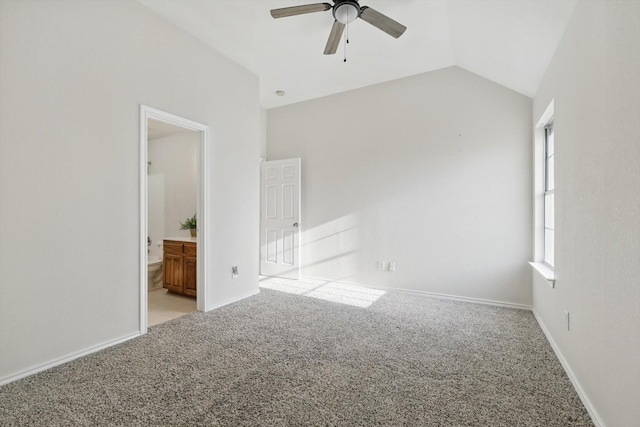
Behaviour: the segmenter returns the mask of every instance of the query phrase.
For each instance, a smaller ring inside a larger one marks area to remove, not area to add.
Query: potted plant
[[[187,218],[184,222],[180,222],[181,228],[180,226],[180,230],[189,230],[191,235],[191,237],[196,237],[197,229],[197,223],[196,216],[194,213],[194,216],[190,218]]]

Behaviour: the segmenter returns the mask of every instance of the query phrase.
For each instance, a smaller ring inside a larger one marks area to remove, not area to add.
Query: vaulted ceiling
[[[138,0],[138,1],[260,77],[260,102],[264,108],[272,108],[447,67],[455,65],[530,97],[534,96],[578,0],[360,0],[360,6],[368,6],[404,24],[408,29],[398,40],[360,19],[349,25],[349,41],[344,62],[345,44],[343,39],[335,55],[324,55],[323,51],[334,19],[330,11],[273,19],[270,14],[271,9],[315,3],[307,0]],[[281,97],[274,93],[280,89],[287,94]]]

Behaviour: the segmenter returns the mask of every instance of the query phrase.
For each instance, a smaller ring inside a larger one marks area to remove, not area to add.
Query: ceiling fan
[[[297,6],[275,9],[271,10],[271,16],[274,18],[280,18],[310,13],[332,10],[335,20],[328,39],[324,52],[325,55],[335,54],[345,27],[347,25],[359,18],[380,29],[395,38],[400,37],[406,30],[405,26],[373,9],[366,6],[360,6],[357,0],[334,0],[334,4],[324,3],[319,3]]]

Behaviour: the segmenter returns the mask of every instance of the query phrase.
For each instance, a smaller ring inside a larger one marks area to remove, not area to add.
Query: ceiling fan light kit
[[[333,5],[326,3],[320,3],[276,9],[271,10],[271,16],[274,18],[279,18],[331,10],[335,19],[325,48],[324,55],[330,55],[335,54],[344,30],[345,26],[359,18],[390,35],[395,38],[400,37],[406,30],[405,26],[377,11],[366,6],[361,7],[357,0],[335,0]]]
[[[345,25],[349,24],[359,17],[361,12],[359,5],[356,1],[343,1],[336,4],[333,8],[333,15],[335,20]]]

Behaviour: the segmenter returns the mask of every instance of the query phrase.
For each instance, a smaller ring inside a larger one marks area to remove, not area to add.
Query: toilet
[[[162,260],[159,258],[150,256],[148,259],[148,290],[157,289],[162,288]]]

